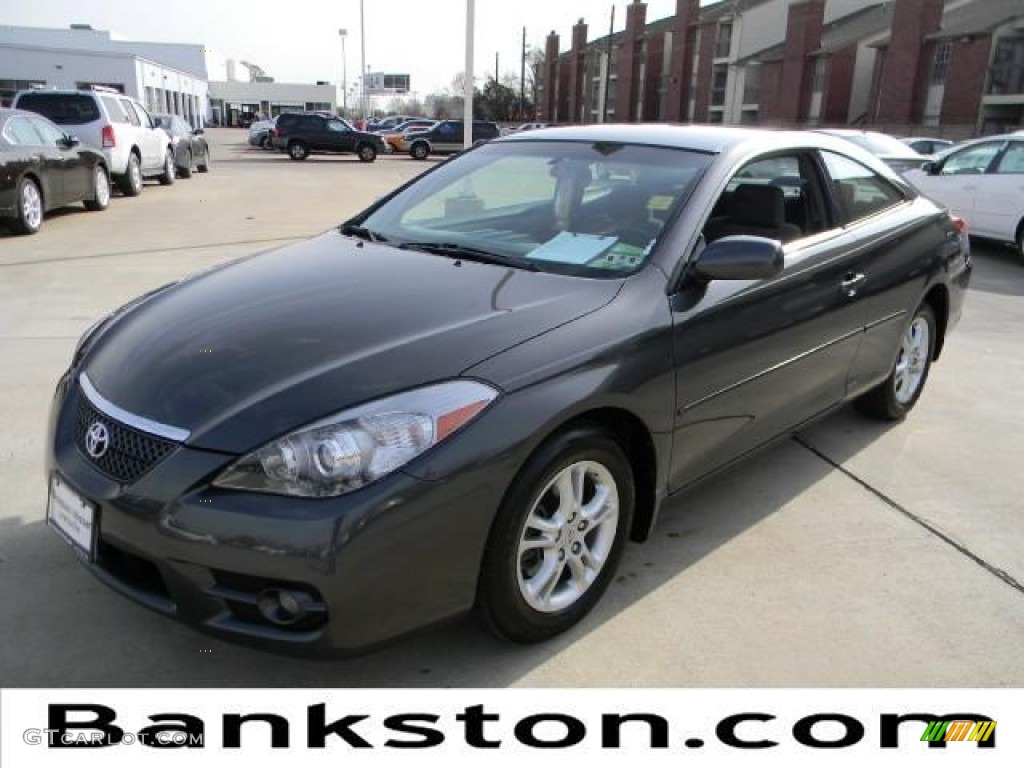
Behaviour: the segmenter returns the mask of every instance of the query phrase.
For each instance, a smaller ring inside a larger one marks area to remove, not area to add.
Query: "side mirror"
[[[782,271],[784,264],[783,246],[779,241],[760,237],[739,235],[721,238],[710,243],[700,254],[694,266],[694,274],[705,280],[753,280],[774,277]]]
[[[196,129],[192,131],[193,135],[199,136],[204,134],[204,129],[202,128],[196,128]]]
[[[934,175],[938,174],[940,168],[940,164],[933,161],[928,161],[922,164],[921,169],[925,174],[930,175]]]

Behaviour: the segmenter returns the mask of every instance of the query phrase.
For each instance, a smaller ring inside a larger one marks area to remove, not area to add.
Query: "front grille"
[[[83,393],[79,398],[75,432],[75,442],[82,455],[94,466],[108,476],[123,483],[130,483],[135,481],[168,455],[175,447],[175,443],[129,427],[111,418],[91,405]],[[98,422],[104,425],[109,435],[109,443],[106,452],[98,458],[91,456],[86,448],[86,437],[89,429]]]

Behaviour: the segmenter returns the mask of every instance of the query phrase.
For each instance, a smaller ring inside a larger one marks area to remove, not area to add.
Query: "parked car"
[[[81,338],[55,392],[48,439],[49,520],[107,585],[165,614],[220,635],[307,651],[352,651],[475,608],[497,634],[524,643],[548,639],[582,619],[610,584],[627,541],[647,538],[662,503],[737,460],[851,401],[871,417],[898,422],[913,410],[960,314],[972,264],[961,224],[859,146],[829,136],[704,126],[595,125],[539,131],[495,140],[430,169],[333,230],[308,241],[254,256],[155,290],[109,315]],[[807,196],[789,210],[778,186],[751,184],[788,157]]]
[[[399,125],[410,120],[415,119],[413,116],[403,115],[393,115],[381,119],[371,120],[366,123],[366,130],[370,132],[383,131],[389,131],[394,129]]]
[[[549,124],[544,122],[528,122],[506,129],[502,129],[502,135],[506,135],[521,132],[540,129],[541,128],[549,127]]]
[[[426,130],[406,133],[398,144],[398,151],[408,152],[413,159],[422,160],[433,154],[451,154],[462,151],[464,147],[464,122],[460,120],[445,120]],[[496,138],[501,134],[496,123],[488,121],[473,121],[473,134],[474,144]]]
[[[944,151],[955,144],[951,140],[924,137],[904,137],[899,140],[920,154],[926,156],[932,156]]]
[[[357,130],[340,118],[311,113],[286,113],[278,116],[272,135],[272,141],[275,148],[285,150],[292,160],[304,160],[312,153],[355,153],[361,162],[373,162],[379,153],[388,151],[382,138],[375,134]]]
[[[986,137],[966,142],[947,152],[921,169],[907,174],[907,178],[925,194],[949,208],[954,214],[964,217],[970,224],[971,235],[1013,244],[1024,259],[1024,132]]]
[[[200,173],[208,172],[211,162],[209,146],[202,129],[193,129],[181,116],[159,113],[154,115],[154,119],[158,126],[164,129],[171,138],[174,149],[177,175],[183,178],[189,178],[192,174],[193,166]]]
[[[17,93],[11,107],[37,112],[75,135],[86,145],[103,150],[111,177],[125,196],[141,195],[144,177],[156,177],[163,185],[173,184],[175,179],[173,146],[167,134],[156,126],[148,111],[135,100],[112,89],[95,86],[92,90],[28,90]]]
[[[380,131],[379,134],[389,146],[392,151],[399,151],[404,134],[428,130],[439,122],[431,119],[414,119],[398,125],[395,129]]]
[[[854,143],[862,147],[878,157],[895,170],[901,173],[920,167],[928,159],[897,139],[886,134],[877,132],[851,129],[821,129],[820,132],[835,136]]]
[[[98,211],[107,208],[110,196],[110,183],[106,157],[97,150],[83,146],[78,138],[68,134],[49,120],[33,112],[0,108],[0,219],[7,221],[16,234],[33,234],[41,228],[45,212],[81,201],[89,211]]]
[[[263,120],[252,123],[249,129],[248,139],[248,143],[253,146],[268,149],[272,149],[271,134],[272,130],[276,123],[276,117],[267,120]]]

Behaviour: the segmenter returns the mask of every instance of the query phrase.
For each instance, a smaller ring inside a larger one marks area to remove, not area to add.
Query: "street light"
[[[345,49],[345,43],[347,35],[347,29],[342,28],[337,31],[341,39],[342,61],[343,69],[342,86],[343,108],[343,113],[347,118],[347,61]]]
[[[365,81],[366,70],[367,72],[365,57],[365,30],[364,1],[360,0],[360,35],[361,57],[360,66],[360,80],[361,84],[360,91],[360,97],[362,117],[365,121],[367,116],[366,113],[367,106],[366,102]]]

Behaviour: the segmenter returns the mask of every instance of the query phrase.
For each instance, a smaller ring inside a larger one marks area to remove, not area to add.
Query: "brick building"
[[[1024,126],[1024,0],[726,0],[702,7],[699,0],[677,0],[675,16],[648,22],[645,3],[635,0],[626,6],[624,29],[591,41],[583,18],[572,28],[569,51],[562,51],[557,31],[548,35],[539,102],[541,120],[572,123],[660,121],[806,126],[874,126],[891,132],[941,134],[957,138]]]

